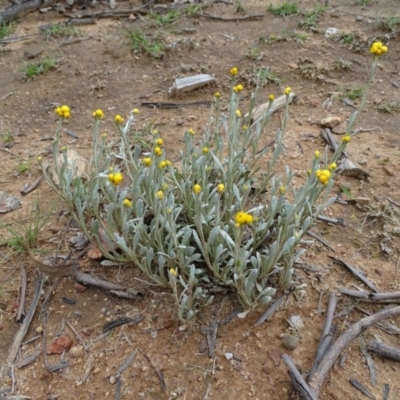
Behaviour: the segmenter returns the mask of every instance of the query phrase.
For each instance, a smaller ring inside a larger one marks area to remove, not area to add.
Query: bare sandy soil
[[[43,181],[33,193],[21,197],[20,188],[41,176],[37,156],[48,157],[48,149],[56,128],[55,104],[69,104],[73,111],[67,126],[78,138],[63,134],[63,143],[87,156],[91,147],[92,112],[99,107],[106,112],[102,128],[110,135],[117,135],[113,121],[114,114],[128,115],[133,108],[139,108],[138,128],[145,128],[149,124],[160,131],[170,154],[176,154],[183,143],[183,132],[191,127],[200,132],[209,117],[208,106],[197,105],[165,109],[144,107],[143,102],[187,103],[213,100],[213,93],[219,91],[226,106],[230,82],[229,69],[237,65],[245,88],[244,112],[251,90],[252,70],[268,66],[276,79],[261,90],[260,101],[265,102],[271,92],[278,96],[288,84],[299,98],[290,108],[290,119],[280,169],[287,164],[296,172],[296,183],[301,184],[314,151],[325,147],[318,122],[324,117],[336,115],[347,121],[354,108],[343,103],[344,93],[352,95],[365,85],[371,59],[368,48],[373,39],[387,40],[390,50],[380,61],[366,107],[358,124],[361,131],[348,146],[347,156],[371,175],[367,181],[345,176],[338,178],[332,191],[348,204],[334,203],[324,215],[343,220],[344,226],[320,222],[313,228],[333,249],[311,238],[301,265],[296,268],[297,279],[307,284],[307,295],[298,301],[292,296],[268,322],[253,326],[263,311],[253,312],[243,319],[236,318],[218,329],[215,357],[209,358],[204,331],[212,319],[220,320],[239,307],[234,297],[226,296],[202,312],[194,324],[183,329],[176,318],[173,295],[141,283],[139,272],[131,267],[107,268],[85,257],[80,261],[82,270],[114,282],[121,282],[145,292],[144,300],[120,300],[95,287],[78,294],[72,278],[62,278],[50,295],[46,326],[38,308],[25,340],[44,334],[47,345],[62,331],[79,346],[81,337],[86,349],[64,354],[69,366],[54,373],[45,370],[43,355],[23,369],[3,367],[0,391],[0,399],[13,393],[33,399],[101,399],[110,398],[143,399],[179,398],[184,399],[295,399],[286,366],[279,359],[279,353],[288,352],[303,373],[311,368],[324,320],[328,294],[338,293],[338,313],[352,305],[359,307],[337,320],[339,334],[365,315],[361,310],[377,312],[380,306],[357,302],[337,292],[339,287],[367,289],[357,278],[330,258],[335,256],[357,267],[383,291],[398,291],[400,286],[398,271],[399,247],[397,232],[400,197],[397,170],[400,166],[399,106],[400,102],[399,25],[391,32],[379,29],[377,15],[384,20],[398,13],[397,0],[382,0],[365,7],[341,0],[328,7],[313,31],[297,28],[302,15],[283,18],[267,12],[264,0],[244,1],[245,13],[237,15],[234,4],[217,3],[199,11],[218,18],[181,15],[172,26],[157,27],[145,12],[127,17],[96,19],[94,24],[75,26],[82,34],[78,37],[45,38],[38,29],[41,25],[65,21],[75,16],[110,10],[106,5],[63,7],[21,17],[14,34],[23,39],[0,44],[0,189],[18,197],[23,205],[18,210],[1,215],[1,225],[20,227],[30,218],[31,205],[38,200],[43,215],[49,218],[40,232],[37,247],[51,251],[60,244],[65,250],[76,231],[63,204]],[[383,384],[390,385],[389,399],[400,399],[399,366],[394,362],[375,357],[378,384],[372,387],[365,359],[356,338],[335,365],[323,387],[320,399],[361,399],[366,397],[348,382],[352,378],[359,380],[377,398],[382,398]],[[21,280],[20,266],[28,271],[27,302],[32,300],[37,274],[27,255],[13,254],[11,248],[4,246],[0,249],[0,354],[3,362],[19,326],[14,317]],[[131,52],[124,27],[162,35],[167,47],[162,58]],[[216,83],[175,98],[167,97],[175,78],[207,72],[216,78]],[[27,63],[39,60],[44,56],[58,56],[58,67],[30,80],[23,79],[23,70]],[[304,322],[299,344],[292,352],[283,347],[282,338],[291,331],[287,319],[298,314]],[[361,334],[367,343],[376,336],[391,344],[399,346],[399,337],[374,326]],[[104,324],[122,317],[138,318],[140,322],[115,328],[107,337],[98,340]],[[43,347],[41,337],[21,347],[17,361]],[[117,370],[135,349],[140,350],[129,367],[121,375],[121,384],[114,383]],[[337,28],[343,40],[329,40],[324,35],[329,26]],[[141,6],[137,1],[119,2],[115,12]],[[298,6],[304,10],[321,6],[318,1],[301,1]],[[0,241],[11,236],[4,226],[0,230]],[[264,42],[271,35],[280,36],[288,40]],[[61,355],[49,355],[47,362],[58,363]],[[307,32],[308,38],[300,43],[298,32]],[[53,281],[44,286],[43,301]],[[264,139],[267,144],[275,134],[272,130]],[[361,99],[353,95],[352,103],[357,107]],[[322,104],[333,96],[329,110]],[[280,118],[277,114],[273,123],[279,127]],[[400,325],[400,317],[389,322]],[[65,303],[65,298],[75,300],[74,304]],[[264,17],[234,20],[256,15]]]

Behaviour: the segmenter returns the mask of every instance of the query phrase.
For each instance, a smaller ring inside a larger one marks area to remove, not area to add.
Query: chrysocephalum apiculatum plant
[[[50,175],[42,159],[39,160],[48,181],[63,200],[86,236],[99,247],[106,259],[119,263],[127,263],[141,270],[152,282],[171,289],[176,299],[179,319],[183,322],[189,321],[201,307],[210,303],[216,293],[228,290],[236,292],[240,302],[245,308],[250,309],[269,303],[278,291],[292,287],[305,288],[293,280],[294,263],[304,250],[299,247],[302,237],[312,225],[317,215],[331,203],[327,196],[335,175],[340,169],[340,156],[351,139],[355,122],[365,104],[367,93],[365,89],[359,109],[350,118],[347,131],[329,163],[322,163],[320,151],[316,150],[304,184],[298,188],[291,186],[292,173],[288,165],[283,176],[275,176],[275,167],[280,154],[288,117],[288,108],[291,90],[288,86],[284,89],[285,103],[283,128],[276,132],[274,149],[268,154],[269,148],[259,149],[260,137],[271,117],[274,95],[269,95],[269,105],[263,117],[253,122],[251,118],[256,99],[255,93],[251,95],[249,117],[244,117],[240,109],[243,86],[238,80],[238,68],[230,69],[232,83],[227,113],[221,111],[221,93],[214,94],[215,106],[213,116],[201,135],[189,128],[184,134],[184,145],[177,162],[171,162],[166,153],[164,139],[155,130],[149,149],[145,154],[140,144],[132,143],[132,129],[138,109],[133,110],[126,121],[119,113],[113,118],[120,136],[118,146],[111,146],[106,134],[98,134],[104,114],[100,109],[94,111],[93,151],[87,176],[78,176],[76,168],[68,163],[68,149],[59,146],[62,122],[71,116],[71,109],[65,105],[55,109],[59,119],[53,150],[56,180]],[[387,51],[387,47],[379,42],[373,44],[370,50],[374,57],[367,87],[372,83],[379,56]]]

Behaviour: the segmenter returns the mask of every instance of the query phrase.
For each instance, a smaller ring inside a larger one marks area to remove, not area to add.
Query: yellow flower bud
[[[221,183],[217,185],[217,192],[219,193],[223,193],[225,189],[225,187],[223,183]]]
[[[270,94],[269,97],[269,101],[272,102],[275,100],[275,96],[272,94]]]
[[[163,139],[159,138],[157,140],[156,138],[155,144],[160,147],[161,147],[165,144],[164,143]]]
[[[231,68],[230,72],[232,76],[236,76],[238,73],[238,68],[236,67],[232,67],[234,68]]]
[[[350,142],[351,138],[350,135],[346,135],[342,137],[342,142],[346,143]]]
[[[161,190],[157,192],[156,193],[156,197],[160,200],[162,200],[164,198],[164,194],[162,190]]]
[[[199,184],[195,184],[192,189],[195,194],[199,194],[200,193],[202,189],[200,185]]]
[[[191,127],[188,131],[189,134],[193,136],[195,135],[195,132]]]
[[[291,88],[290,87],[286,87],[284,90],[284,94],[287,95],[289,95],[291,92]]]
[[[142,162],[145,167],[150,167],[152,164],[152,159],[148,157],[144,157],[146,158],[143,158]]]
[[[203,154],[207,154],[209,151],[208,147],[204,147],[202,150]]]
[[[125,198],[122,203],[125,206],[123,207],[130,208],[132,205],[132,201],[129,199]]]
[[[238,108],[235,112],[235,114],[237,118],[241,118],[241,113],[239,109]]]

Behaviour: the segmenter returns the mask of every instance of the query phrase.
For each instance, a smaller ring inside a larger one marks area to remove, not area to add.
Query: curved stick
[[[362,319],[353,325],[342,334],[330,348],[323,359],[320,363],[313,377],[309,382],[309,385],[318,398],[318,396],[327,375],[337,358],[347,345],[364,330],[375,323],[379,322],[383,319],[391,317],[400,313],[400,306],[389,309],[385,309],[377,313]]]

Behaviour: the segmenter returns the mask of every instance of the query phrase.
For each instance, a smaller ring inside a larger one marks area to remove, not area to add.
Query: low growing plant
[[[25,65],[22,69],[23,77],[27,80],[29,80],[36,76],[40,75],[54,68],[58,65],[59,61],[59,57],[45,57],[40,60],[40,61],[33,63],[29,63]]]
[[[269,105],[262,116],[255,121],[251,118],[256,102],[256,94],[251,95],[248,116],[244,116],[241,110],[243,85],[238,82],[238,69],[231,68],[232,80],[228,111],[222,112],[220,94],[215,92],[215,110],[202,135],[189,128],[184,134],[184,146],[176,163],[168,158],[163,137],[154,130],[150,151],[143,153],[141,146],[131,141],[137,110],[133,110],[125,122],[121,114],[114,117],[120,139],[117,148],[107,140],[107,135],[99,135],[103,110],[94,111],[93,151],[87,175],[78,175],[76,168],[69,163],[68,148],[59,146],[63,120],[71,116],[71,109],[65,105],[56,109],[59,118],[53,150],[56,181],[41,158],[42,169],[48,182],[65,202],[74,218],[87,237],[98,246],[109,263],[127,263],[140,270],[154,283],[171,289],[176,299],[179,319],[183,322],[189,321],[203,306],[211,303],[215,294],[225,291],[234,291],[245,308],[252,309],[270,302],[278,291],[290,288],[303,290],[305,286],[293,280],[294,263],[304,251],[300,246],[303,235],[311,228],[317,215],[334,201],[328,197],[335,176],[340,170],[340,157],[353,135],[353,127],[366,101],[367,89],[363,94],[359,109],[350,118],[346,134],[329,162],[316,150],[308,171],[308,177],[296,188],[292,183],[293,173],[287,165],[284,175],[277,175],[276,165],[282,150],[282,142],[286,129],[291,88],[284,89],[283,127],[275,133],[275,149],[264,148],[260,151],[260,141],[271,118],[274,95],[269,96]],[[372,81],[379,56],[388,49],[380,43],[372,45],[371,52],[375,55],[367,88]]]

